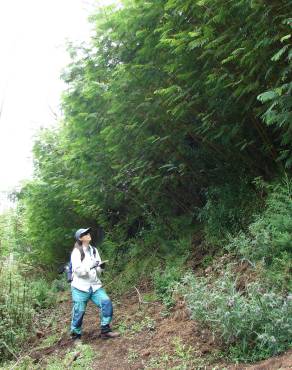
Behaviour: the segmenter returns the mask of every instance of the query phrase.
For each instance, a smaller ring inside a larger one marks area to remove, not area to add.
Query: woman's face
[[[85,243],[87,242],[88,243],[92,240],[91,237],[90,233],[86,234],[79,238],[81,241],[81,242],[85,242]]]

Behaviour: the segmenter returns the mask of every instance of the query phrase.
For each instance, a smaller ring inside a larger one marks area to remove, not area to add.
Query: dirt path
[[[225,363],[218,357],[219,349],[211,333],[203,329],[193,321],[189,320],[183,304],[178,304],[173,312],[167,314],[163,306],[157,302],[139,305],[137,296],[134,294],[124,298],[122,302],[115,302],[115,318],[114,327],[121,332],[121,337],[113,340],[103,340],[98,338],[99,328],[98,311],[90,302],[84,320],[84,330],[82,343],[90,345],[94,352],[95,356],[90,369],[119,370],[158,369],[174,369],[178,370],[191,369],[242,370],[246,369],[257,370],[292,369],[292,350],[281,356],[264,361],[254,365],[235,365]],[[60,305],[57,320],[57,326],[47,331],[46,335],[38,340],[46,341],[48,334],[55,335],[55,342],[45,348],[33,352],[32,357],[41,364],[41,368],[46,368],[46,359],[52,356],[62,358],[74,346],[67,333],[70,321],[71,302],[69,297]]]

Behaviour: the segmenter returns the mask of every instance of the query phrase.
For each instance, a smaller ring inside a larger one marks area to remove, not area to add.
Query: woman
[[[74,339],[80,339],[82,332],[81,328],[83,319],[88,301],[91,300],[100,310],[100,318],[101,332],[100,336],[105,339],[118,337],[120,335],[112,331],[110,327],[113,313],[112,303],[102,286],[99,276],[103,270],[105,263],[102,263],[97,249],[90,245],[91,237],[90,233],[91,228],[77,230],[75,234],[76,243],[75,244],[71,256],[73,279],[71,283],[71,287],[73,304],[71,328],[71,337]]]

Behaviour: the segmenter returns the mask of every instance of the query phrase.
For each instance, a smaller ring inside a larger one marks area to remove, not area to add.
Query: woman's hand
[[[91,266],[90,269],[93,269],[98,267],[100,263],[99,261],[94,261]]]

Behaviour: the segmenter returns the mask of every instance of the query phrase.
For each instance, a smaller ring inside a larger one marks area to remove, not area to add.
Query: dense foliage
[[[23,215],[23,207],[19,204],[15,209],[9,209],[0,214],[0,230],[1,228],[0,254],[4,259],[13,258],[9,256],[13,253],[14,256],[23,255],[28,248],[30,244],[26,237],[27,233],[25,227],[25,221]]]
[[[238,312],[238,336],[230,338],[230,330],[237,315],[235,311],[214,330],[245,359],[252,342],[255,346],[254,359],[278,352],[287,347],[287,338],[283,335],[286,316],[280,334],[275,334],[270,323],[286,312],[281,294],[288,289],[287,279],[291,270],[291,212],[292,196],[289,175],[292,165],[292,96],[291,0],[124,0],[120,6],[100,8],[90,17],[95,32],[90,43],[77,46],[67,45],[72,60],[61,76],[68,86],[62,97],[63,118],[58,127],[40,132],[34,146],[35,177],[23,187],[19,195],[19,208],[17,214],[2,216],[12,222],[14,230],[4,241],[2,254],[8,255],[12,245],[19,245],[23,257],[27,256],[32,263],[46,268],[66,259],[72,247],[74,231],[81,226],[91,226],[95,232],[101,224],[106,230],[107,238],[101,247],[111,262],[115,279],[111,281],[119,291],[145,276],[152,276],[156,293],[169,308],[174,303],[172,295],[173,287],[182,276],[188,258],[192,255],[196,240],[203,239],[206,261],[213,258],[208,251],[228,251],[254,265],[260,262],[267,273],[267,285],[274,283],[279,295],[265,296],[260,303],[254,285],[244,295],[234,292],[235,299],[247,310]],[[209,294],[202,284],[197,283],[201,297],[195,297],[193,291],[188,292],[194,315],[201,314],[193,304]],[[221,290],[218,310],[210,313],[211,319],[217,320],[224,311],[228,292]],[[272,308],[267,325],[251,313],[253,307],[260,310]],[[257,336],[245,329],[241,314],[260,330]],[[217,293],[218,281],[212,296],[217,305]],[[271,338],[280,339],[276,347],[272,345]],[[161,265],[167,268],[161,275]]]
[[[245,232],[241,231],[235,236],[230,238],[229,242],[226,246],[227,250],[234,252],[243,259],[254,265],[259,261],[263,267],[269,281],[271,281],[273,286],[289,292],[292,288],[291,274],[292,268],[291,250],[292,240],[292,182],[286,179],[282,185],[278,184],[275,186],[269,184],[270,193],[266,201],[266,206],[263,212],[256,216],[255,219],[249,226]]]
[[[162,223],[166,234],[171,238],[179,234],[179,228],[172,227],[173,219],[191,224],[207,216],[210,204],[220,204],[220,211],[213,210],[215,218],[222,217],[222,225],[236,232],[247,226],[257,202],[258,194],[252,180],[259,175],[268,180],[283,173],[285,168],[291,168],[291,79],[291,25],[289,0],[273,1],[165,0],[146,1],[132,0],[117,8],[103,8],[91,17],[95,32],[89,46],[68,46],[72,61],[62,75],[68,87],[63,96],[64,119],[58,130],[42,131],[35,145],[36,179],[23,188],[21,195],[25,200],[31,240],[40,258],[47,262],[63,257],[71,247],[73,230],[80,225],[103,225],[115,235],[121,253],[127,254],[126,240],[143,235]],[[219,230],[211,238],[213,243]]]

